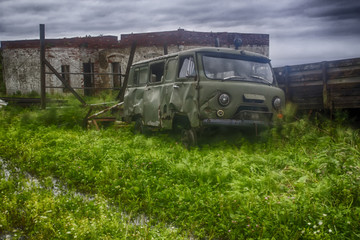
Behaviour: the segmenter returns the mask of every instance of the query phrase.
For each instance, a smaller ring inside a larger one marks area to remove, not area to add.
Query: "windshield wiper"
[[[238,76],[230,76],[223,78],[223,81],[228,80],[246,80],[247,78],[246,77]]]
[[[271,84],[267,79],[261,76],[256,75],[252,75],[249,77],[255,78],[261,80],[266,83],[269,84]]]

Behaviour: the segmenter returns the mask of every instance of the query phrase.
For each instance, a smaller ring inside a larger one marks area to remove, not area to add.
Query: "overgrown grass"
[[[0,233],[25,236],[34,239],[44,238],[61,239],[71,238],[86,239],[185,239],[192,237],[198,239],[353,239],[360,238],[360,172],[359,131],[343,126],[343,120],[330,121],[319,117],[312,119],[302,118],[296,121],[290,120],[255,137],[238,132],[220,136],[205,136],[198,147],[186,151],[178,142],[178,137],[165,132],[151,132],[146,135],[133,135],[131,127],[109,128],[98,131],[81,129],[80,124],[85,113],[83,108],[68,108],[39,111],[17,110],[8,107],[0,111],[0,155],[9,170],[20,174],[7,178],[4,169],[1,174],[1,202]],[[50,179],[56,179],[66,187],[66,192],[57,196],[51,188]],[[23,176],[25,172],[40,180],[41,186],[25,186],[28,179]],[[140,226],[129,220],[143,215],[147,216],[147,223]],[[74,192],[95,197],[90,200],[78,197]]]

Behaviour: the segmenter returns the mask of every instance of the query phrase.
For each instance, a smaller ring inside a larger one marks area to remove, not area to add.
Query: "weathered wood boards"
[[[349,59],[314,63],[281,67],[274,69],[279,85],[285,92],[287,100],[297,105],[299,109],[327,109],[360,108],[360,58],[355,58],[353,59]]]

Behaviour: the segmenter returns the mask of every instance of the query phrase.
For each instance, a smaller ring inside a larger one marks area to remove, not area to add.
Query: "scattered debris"
[[[8,103],[4,101],[1,99],[0,100],[0,108],[4,107],[2,106],[7,106]]]

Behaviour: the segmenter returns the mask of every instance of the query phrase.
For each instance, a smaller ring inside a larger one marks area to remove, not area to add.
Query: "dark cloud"
[[[360,2],[352,0],[336,0],[338,1],[330,0],[317,0],[310,2],[306,5],[304,5],[304,9],[306,9],[305,13],[310,17],[316,17],[332,19],[336,20],[337,19],[355,19],[359,20],[360,18],[359,11],[360,13]]]
[[[353,46],[356,39],[360,39],[360,0],[279,0],[275,1],[261,0],[252,1],[238,0],[211,1],[205,0],[174,0],[170,1],[162,0],[134,0],[130,1],[120,0],[109,0],[105,1],[95,0],[65,0],[61,1],[49,0],[1,0],[0,17],[0,40],[10,40],[38,38],[40,22],[46,24],[46,37],[51,38],[73,37],[77,36],[108,34],[119,36],[121,33],[159,31],[166,31],[180,28],[197,31],[220,31],[270,34],[270,53],[274,62],[287,61],[297,62],[301,59],[321,57],[333,57],[335,52],[339,58],[360,55],[360,47]]]
[[[316,19],[319,23],[319,25],[322,29],[319,34],[326,34],[326,33],[330,36],[335,34],[346,35],[360,35],[360,1],[350,0],[316,0],[307,3],[301,7],[304,9],[304,18],[307,18],[311,20]]]

